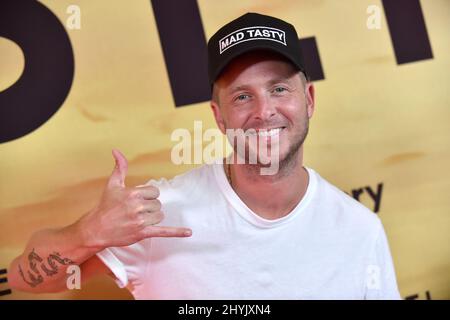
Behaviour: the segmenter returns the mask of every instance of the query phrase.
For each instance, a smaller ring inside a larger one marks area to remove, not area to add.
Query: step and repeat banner
[[[196,122],[204,129],[217,128],[209,105],[210,95],[207,77],[206,40],[222,25],[247,12],[256,12],[282,18],[297,27],[307,67],[316,88],[316,111],[310,123],[310,132],[305,144],[305,164],[379,215],[385,227],[390,244],[402,297],[409,299],[450,299],[450,170],[446,169],[450,156],[450,56],[450,2],[446,0],[274,0],[268,1],[154,0],[115,1],[99,0],[53,0],[31,1],[1,0],[0,8],[0,299],[84,299],[97,298],[130,299],[132,295],[125,289],[119,289],[108,276],[100,276],[76,289],[56,294],[37,295],[11,290],[7,281],[10,262],[22,252],[29,237],[38,229],[63,226],[75,221],[95,205],[114,166],[111,149],[119,148],[129,160],[129,174],[125,183],[131,186],[144,183],[152,178],[170,178],[200,164],[179,165],[171,162],[171,151],[176,143],[170,139],[174,129],[185,128],[194,135]],[[199,134],[193,146],[201,147],[206,143]]]

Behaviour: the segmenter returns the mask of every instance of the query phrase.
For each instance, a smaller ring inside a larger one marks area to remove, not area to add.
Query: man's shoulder
[[[191,194],[197,190],[200,190],[206,188],[211,184],[211,180],[213,177],[214,164],[204,164],[177,175],[171,178],[150,179],[146,184],[155,186],[159,188],[162,196],[164,196],[164,193],[171,193],[171,196],[181,195],[185,196]]]
[[[323,209],[337,221],[350,223],[354,225],[358,225],[360,227],[366,226],[370,228],[378,229],[380,224],[380,219],[374,212],[355,199],[321,176],[317,172],[313,171],[317,178],[318,190],[316,196],[317,201]]]

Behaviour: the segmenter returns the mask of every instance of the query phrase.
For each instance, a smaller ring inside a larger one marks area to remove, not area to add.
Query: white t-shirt
[[[229,185],[221,164],[215,163],[202,166],[171,179],[150,180],[147,184],[153,184],[160,189],[160,199],[165,217],[160,225],[190,227],[194,232],[189,238],[150,238],[126,247],[108,248],[96,254],[115,274],[119,287],[128,287],[136,299],[400,299],[393,264],[386,236],[381,222],[377,215],[355,200],[329,183],[311,168],[306,168],[309,175],[309,183],[304,197],[288,215],[276,220],[267,220],[252,212]]]

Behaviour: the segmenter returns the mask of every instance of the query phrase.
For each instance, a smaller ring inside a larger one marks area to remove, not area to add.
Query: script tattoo
[[[56,263],[57,262],[61,265],[66,265],[75,264],[75,262],[68,258],[61,257],[60,253],[56,252],[53,253],[48,256],[46,261],[48,266],[44,263],[44,259],[42,258],[36,253],[34,248],[28,256],[29,265],[29,269],[31,269],[27,271],[28,280],[25,275],[20,264],[19,265],[19,272],[21,276],[26,283],[32,287],[35,287],[44,281],[44,278],[40,272],[38,267],[38,263],[41,270],[48,276],[52,276],[58,273],[58,267]]]

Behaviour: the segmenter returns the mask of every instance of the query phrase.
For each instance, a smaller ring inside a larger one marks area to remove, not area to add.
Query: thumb
[[[112,153],[112,154],[115,160],[115,166],[113,171],[109,179],[108,183],[108,187],[125,187],[125,179],[127,174],[128,166],[127,160],[123,154],[118,150],[113,148]]]

